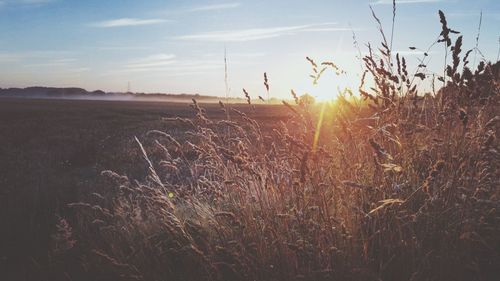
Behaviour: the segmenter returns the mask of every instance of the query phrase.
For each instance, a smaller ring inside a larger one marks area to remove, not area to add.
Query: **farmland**
[[[147,171],[133,137],[142,138],[148,130],[165,130],[181,137],[186,129],[162,119],[172,117],[193,117],[194,113],[187,103],[109,101],[47,100],[3,98],[0,102],[0,166],[1,174],[0,181],[1,189],[0,194],[1,222],[2,228],[0,242],[2,255],[0,265],[1,272],[18,272],[28,264],[32,271],[23,272],[36,275],[36,266],[28,260],[45,261],[56,213],[61,216],[67,213],[66,204],[78,200],[78,194],[84,192],[97,183],[101,170],[112,170],[137,179],[144,178]],[[272,126],[279,120],[286,118],[288,113],[282,106],[269,106],[270,110],[257,107],[255,111],[259,120]],[[207,114],[216,119],[226,118],[218,104],[206,104]],[[235,106],[244,111],[250,111],[249,107],[244,105]]]
[[[418,65],[412,70],[404,55],[392,47],[396,15],[396,1],[392,1],[392,29],[389,37],[372,7],[371,12],[381,36],[381,46],[376,49],[369,44],[363,58],[358,46],[361,71],[356,88],[332,89],[335,99],[319,102],[306,93],[298,94],[294,91],[279,105],[271,105],[272,81],[263,73],[265,94],[257,97],[243,88],[244,104],[207,103],[194,99],[186,103],[123,101],[0,99],[0,280],[121,280],[258,281],[387,280],[498,280],[500,271],[500,61],[487,61],[478,48],[480,23],[475,48],[464,50],[462,34],[449,27],[444,11],[438,10],[441,32],[428,49],[443,46],[443,70],[436,72],[427,68],[433,53],[411,46],[410,51],[419,51]],[[332,61],[319,61],[306,56],[311,72],[307,79],[314,85],[323,82],[325,72],[342,79],[345,72]],[[176,56],[163,54],[130,62],[126,68],[142,71],[144,66],[169,65]],[[127,19],[99,25],[104,27],[163,22],[158,20],[142,21]],[[180,37],[186,39],[215,39],[221,32]],[[225,64],[226,96],[230,91],[227,68]],[[249,39],[257,39],[252,28]]]

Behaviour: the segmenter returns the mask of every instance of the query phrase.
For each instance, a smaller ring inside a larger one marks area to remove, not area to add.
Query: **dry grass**
[[[436,43],[443,43],[452,60],[439,79],[446,85],[435,94],[420,93],[416,83],[431,76],[422,65],[410,76],[404,57],[393,55],[383,32],[384,42],[378,54],[372,51],[363,60],[366,71],[359,87],[362,99],[342,95],[335,104],[320,105],[328,114],[319,127],[315,106],[302,102],[292,90],[297,105],[284,104],[290,108],[290,117],[273,131],[264,131],[251,115],[232,109],[238,118],[219,121],[210,120],[201,106],[193,101],[194,120],[172,119],[164,122],[190,124],[189,139],[181,141],[167,132],[151,131],[145,139],[137,140],[149,170],[149,178],[141,182],[107,171],[103,172],[106,183],[78,203],[69,204],[74,213],[66,220],[61,219],[53,238],[52,260],[56,279],[67,280],[494,280],[500,276],[500,162],[498,134],[500,129],[499,104],[499,64],[480,62],[477,69],[469,69],[467,56],[461,57],[461,36],[452,44],[456,32],[448,27],[444,14],[440,12],[442,31]],[[342,71],[330,61],[320,64],[307,57],[313,68],[312,80],[316,84],[327,67]],[[374,81],[373,87],[365,91],[365,79]],[[270,82],[265,73],[265,86],[268,91]],[[231,106],[220,103],[225,111]],[[250,105],[249,94],[243,90]]]

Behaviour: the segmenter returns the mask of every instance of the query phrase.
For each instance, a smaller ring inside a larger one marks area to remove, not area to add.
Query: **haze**
[[[381,0],[337,1],[314,1],[306,6],[304,1],[130,1],[5,0],[0,2],[0,63],[1,87],[25,87],[29,86],[80,87],[90,90],[126,91],[129,86],[135,92],[197,93],[205,95],[224,96],[224,48],[227,52],[231,96],[241,96],[241,88],[245,88],[255,97],[264,93],[262,73],[267,72],[270,80],[272,97],[287,98],[292,87],[299,93],[307,92],[319,98],[335,97],[335,89],[348,86],[356,89],[361,66],[357,58],[358,52],[353,43],[354,32],[362,52],[366,51],[365,42],[377,44],[380,38],[369,8],[370,4],[389,31],[392,17],[392,1]],[[450,26],[464,34],[464,50],[474,47],[481,10],[483,14],[479,49],[487,59],[493,60],[497,57],[500,20],[500,2],[493,0],[470,1],[402,0],[398,2],[393,50],[407,56],[410,64],[416,64],[419,51],[409,51],[407,43],[425,50],[440,33],[438,8],[446,13]],[[348,73],[340,78],[329,72],[318,86],[313,86],[308,76],[310,69],[306,56],[319,60],[331,60]],[[441,68],[442,48],[436,47],[431,52],[430,68]]]

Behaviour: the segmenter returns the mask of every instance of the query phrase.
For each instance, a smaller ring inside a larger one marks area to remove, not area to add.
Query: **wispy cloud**
[[[20,54],[10,53],[0,53],[0,62],[14,62],[19,60],[23,58],[24,57]]]
[[[15,62],[23,60],[42,59],[52,59],[59,60],[61,57],[73,55],[73,52],[65,51],[40,50],[33,50],[35,51],[15,52],[10,52],[0,51],[0,62]]]
[[[231,58],[247,59],[250,58],[257,58],[266,56],[266,53],[262,52],[246,53],[233,53],[229,52],[227,55]],[[220,54],[213,54],[214,56],[219,57],[222,55]]]
[[[121,27],[128,26],[133,26],[150,25],[163,23],[168,22],[168,20],[162,19],[148,19],[126,18],[119,18],[121,19],[116,19],[103,21],[94,23],[91,24],[91,26],[103,28]]]
[[[209,41],[218,42],[241,42],[258,40],[279,37],[285,35],[291,35],[302,32],[312,32],[335,31],[342,31],[349,30],[348,28],[332,27],[333,23],[324,23],[320,24],[301,25],[280,27],[260,28],[226,31],[219,31],[207,32],[181,36],[177,36],[176,39],[185,40]]]
[[[240,3],[238,2],[235,2],[231,3],[225,3],[206,5],[200,6],[196,6],[188,10],[192,12],[199,11],[209,11],[222,10],[236,8],[240,6]]]
[[[27,67],[61,67],[68,66],[72,63],[76,62],[78,60],[73,58],[72,58],[69,58],[65,59],[59,59],[51,60],[47,62],[37,63],[24,65]]]
[[[212,12],[226,10],[233,9],[237,8],[241,6],[241,2],[226,2],[222,3],[218,3],[202,5],[180,7],[163,11],[160,14],[170,16],[175,16],[184,15],[189,13],[204,12]]]
[[[416,4],[433,3],[447,1],[445,0],[396,0],[396,4]],[[378,1],[370,3],[372,5],[392,5],[394,1],[390,0],[378,0]]]
[[[150,56],[130,61],[127,63],[103,74],[105,76],[123,74],[143,73],[146,72],[152,74],[159,73],[171,76],[178,76],[183,75],[180,73],[190,73],[194,72],[201,73],[207,73],[218,69],[223,70],[224,65],[222,60],[204,59],[187,59],[189,60],[178,59],[174,54],[157,54]]]
[[[157,55],[152,55],[144,58],[138,59],[131,61],[125,65],[124,64],[124,69],[127,69],[129,71],[141,71],[152,70],[170,65],[175,63],[175,55],[171,54],[155,54]]]
[[[307,28],[300,31],[303,32],[325,32],[342,31],[357,31],[362,29],[356,28],[337,27],[310,27],[312,28]]]
[[[103,51],[122,51],[141,50],[150,50],[154,47],[148,46],[101,46],[99,47],[86,47],[94,50]]]
[[[91,68],[85,67],[81,67],[77,68],[71,68],[65,69],[65,72],[68,73],[76,73],[87,72],[91,71]]]
[[[25,71],[42,73],[49,73],[52,75],[61,75],[63,76],[79,74],[91,71],[90,67],[83,66],[79,64],[79,60],[75,58],[59,58],[39,57],[31,55],[25,56],[21,58],[24,60],[15,63],[25,69]],[[36,62],[32,62],[34,58]]]

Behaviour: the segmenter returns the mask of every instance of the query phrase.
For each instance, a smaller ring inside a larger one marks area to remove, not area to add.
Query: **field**
[[[147,175],[147,168],[143,163],[133,136],[142,138],[148,130],[157,129],[167,130],[181,137],[186,128],[174,125],[161,119],[172,117],[193,117],[194,113],[186,103],[102,101],[36,100],[4,98],[0,101],[0,169],[2,171],[0,201],[2,230],[0,234],[1,271],[3,276],[8,276],[6,280],[21,280],[34,278],[40,271],[39,266],[46,266],[50,236],[56,221],[56,214],[62,216],[67,214],[67,204],[79,199],[78,193],[84,193],[97,183],[101,170],[112,170],[139,180]],[[257,106],[261,122],[285,119],[288,113],[282,106],[271,106],[263,110]],[[218,104],[206,104],[207,114],[216,119],[226,118]],[[249,111],[248,107],[237,105],[242,111]]]
[[[438,12],[442,28],[438,38],[429,48],[440,45],[445,51],[443,72],[438,74],[427,69],[428,53],[423,51],[419,65],[412,72],[401,54],[393,53],[379,20],[373,11],[382,39],[382,46],[361,58],[363,70],[358,88],[341,90],[334,101],[315,102],[312,96],[292,94],[282,105],[255,105],[247,91],[243,90],[247,104],[202,104],[194,100],[189,104],[134,102],[74,101],[0,99],[1,212],[0,277],[6,280],[292,280],[499,280],[500,270],[500,63],[483,60],[471,64],[474,49],[462,51],[462,35],[449,27],[444,12]],[[318,83],[324,71],[343,72],[332,61],[319,62],[307,56],[312,69],[312,83]],[[433,87],[428,92],[420,88],[424,80]],[[264,74],[264,85],[268,91],[271,83]],[[393,0],[393,28],[396,8]]]

